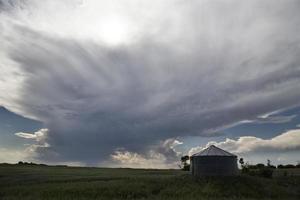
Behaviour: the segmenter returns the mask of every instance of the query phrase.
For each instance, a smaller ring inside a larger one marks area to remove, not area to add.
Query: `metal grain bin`
[[[213,145],[212,145],[198,153],[195,154],[190,157],[191,161],[190,169],[193,176],[232,176],[237,175],[238,171],[237,160],[237,156],[221,149]]]

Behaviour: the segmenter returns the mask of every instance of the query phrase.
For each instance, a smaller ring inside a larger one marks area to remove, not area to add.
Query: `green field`
[[[246,176],[195,179],[186,172],[175,170],[160,170],[126,169],[92,168],[68,167],[25,166],[20,165],[0,165],[0,200],[17,199],[22,199],[26,200],[31,199],[122,199],[300,199],[300,176],[276,176],[272,179]]]

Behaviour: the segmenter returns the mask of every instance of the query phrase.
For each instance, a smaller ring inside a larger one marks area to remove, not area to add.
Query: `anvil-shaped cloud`
[[[23,1],[0,1],[0,40],[1,44],[0,61],[0,104],[13,112],[42,121],[49,130],[43,139],[48,145],[38,145],[34,150],[37,159],[54,162],[65,161],[95,164],[111,158],[112,154],[122,151],[146,154],[153,149],[159,152],[176,155],[175,151],[161,150],[163,141],[182,136],[209,135],[218,130],[244,120],[253,120],[266,113],[299,105],[300,93],[300,24],[299,1],[290,0],[242,1],[237,0],[223,1],[202,0],[198,1],[111,1],[49,1],[25,0]]]

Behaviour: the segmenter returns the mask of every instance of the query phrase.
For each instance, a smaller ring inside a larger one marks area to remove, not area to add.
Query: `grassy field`
[[[284,175],[289,176],[300,176],[300,168],[296,168],[292,169],[279,169],[275,170],[273,176],[275,177],[286,176]]]
[[[245,176],[194,179],[186,172],[175,170],[155,170],[133,169],[119,169],[97,168],[61,167],[29,166],[10,165],[0,165],[0,200],[31,199],[76,199],[170,199],[300,199],[300,176],[275,176],[273,179]]]

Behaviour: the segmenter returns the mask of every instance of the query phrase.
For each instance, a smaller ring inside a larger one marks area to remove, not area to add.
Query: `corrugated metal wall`
[[[237,175],[238,171],[237,162],[237,157],[223,156],[200,156],[198,157],[192,157],[191,162],[191,173],[195,176],[228,176]]]

